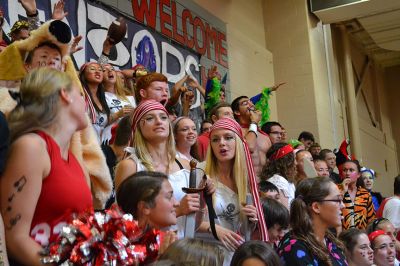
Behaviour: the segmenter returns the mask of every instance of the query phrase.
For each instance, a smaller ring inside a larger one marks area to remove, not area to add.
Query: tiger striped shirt
[[[370,222],[375,218],[374,205],[373,207],[372,199],[370,193],[366,189],[359,187],[357,190],[356,195],[353,202],[348,192],[344,193],[343,202],[345,206],[342,210],[342,214],[344,218],[342,221],[342,226],[344,230],[351,228],[365,229]]]

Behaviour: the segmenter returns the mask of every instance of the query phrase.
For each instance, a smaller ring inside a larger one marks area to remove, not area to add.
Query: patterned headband
[[[375,178],[375,171],[373,169],[365,168],[367,167],[362,167],[361,169],[361,173],[367,172],[370,173],[373,178]]]
[[[262,241],[268,241],[268,235],[262,206],[259,197],[258,190],[254,168],[252,160],[248,146],[246,141],[244,140],[240,125],[234,120],[230,118],[224,118],[219,120],[213,125],[211,129],[210,134],[212,134],[212,131],[219,129],[226,129],[231,131],[238,135],[241,140],[242,140],[246,159],[246,163],[251,192],[253,199],[254,204],[256,208],[259,222],[259,228]]]
[[[287,155],[288,154],[293,152],[293,148],[292,146],[288,144],[283,147],[279,149],[269,157],[269,160],[272,161],[277,160]]]
[[[243,142],[243,136],[240,125],[234,120],[230,118],[224,118],[219,120],[211,127],[210,132],[211,132],[216,129],[226,129],[232,131],[239,136],[239,137]]]
[[[95,62],[88,62],[84,64],[83,64],[80,69],[79,72],[80,74],[83,73],[83,72],[89,65],[94,64],[100,65],[99,63]]]
[[[151,111],[156,110],[160,110],[164,112],[168,115],[168,113],[164,106],[160,103],[154,100],[147,100],[140,102],[136,109],[135,110],[132,117],[132,132],[135,132],[137,128],[139,122],[143,117],[145,114]]]

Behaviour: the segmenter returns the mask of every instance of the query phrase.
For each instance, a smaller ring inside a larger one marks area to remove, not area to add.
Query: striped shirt
[[[366,189],[359,187],[357,190],[356,195],[353,202],[348,192],[344,193],[343,202],[346,207],[342,209],[342,213],[344,218],[342,221],[342,226],[344,230],[351,228],[365,229],[370,222],[375,218],[374,205],[373,207],[372,199],[370,193]]]

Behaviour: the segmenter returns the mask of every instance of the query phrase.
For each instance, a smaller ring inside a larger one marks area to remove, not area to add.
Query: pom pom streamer
[[[130,214],[122,214],[118,208],[112,208],[103,212],[88,212],[80,215],[72,219],[72,221],[62,228],[61,232],[56,241],[52,243],[44,250],[41,260],[43,264],[74,265],[96,266],[105,265],[145,265],[156,260],[160,245],[160,231],[153,229],[142,230]]]
[[[208,115],[211,110],[214,106],[220,102],[221,84],[217,77],[214,77],[214,78],[210,80],[210,86],[207,86],[206,95],[205,109],[207,114]]]
[[[272,89],[265,87],[260,94],[257,95],[251,98],[251,100],[255,106],[257,110],[259,110],[262,112],[261,117],[260,125],[262,125],[269,121],[270,116],[269,99],[270,101],[271,90]]]

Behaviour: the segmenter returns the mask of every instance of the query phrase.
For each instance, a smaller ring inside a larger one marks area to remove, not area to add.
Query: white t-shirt
[[[101,142],[101,137],[106,126],[108,122],[107,114],[102,112],[99,112],[95,111],[96,113],[96,119],[92,125],[97,135],[99,142],[100,144]],[[90,109],[88,112],[90,117]]]
[[[136,105],[135,100],[133,96],[127,96],[128,101],[125,100],[118,97],[115,93],[105,92],[105,96],[107,104],[110,110],[110,114],[113,114],[117,112],[123,108],[123,107],[128,106],[136,107]],[[108,143],[108,142],[112,137],[111,129],[112,129],[114,125],[118,123],[121,120],[119,119],[116,121],[104,128],[101,135],[101,143]]]
[[[110,110],[111,115],[112,114],[117,112],[123,108],[123,107],[128,106],[136,107],[136,105],[135,100],[133,96],[127,96],[128,101],[125,100],[119,97],[115,94],[110,92],[105,92],[105,96],[107,104]]]
[[[216,182],[216,189],[215,194],[213,198],[214,209],[217,216],[215,223],[236,233],[241,234],[241,230],[243,225],[240,216],[240,206],[238,196],[238,194],[220,182]],[[212,234],[208,233],[201,233],[197,232],[195,237],[210,242],[214,244],[218,244],[224,252],[224,259],[223,266],[229,266],[231,260],[233,256],[233,252],[230,251],[225,248],[221,241],[217,241]],[[203,217],[203,221],[209,221],[208,213],[205,213],[205,216]]]
[[[387,219],[391,221],[391,222],[397,230],[398,229],[400,228],[400,198],[395,196],[394,197],[387,201],[384,207],[383,214],[382,212],[382,217]]]
[[[186,194],[182,190],[183,187],[189,187],[190,170],[185,169],[181,169],[176,172],[172,173],[168,175],[168,179],[173,189],[173,194],[176,200],[180,202]],[[181,216],[177,218],[177,224],[172,226],[167,229],[177,231],[177,235],[178,239],[184,238],[184,233],[186,218],[186,216]],[[137,172],[138,172],[147,170],[143,163],[138,159],[133,152],[129,158],[136,162]],[[198,185],[201,179],[201,178],[196,181],[197,185]],[[132,152],[132,148],[128,151]]]

